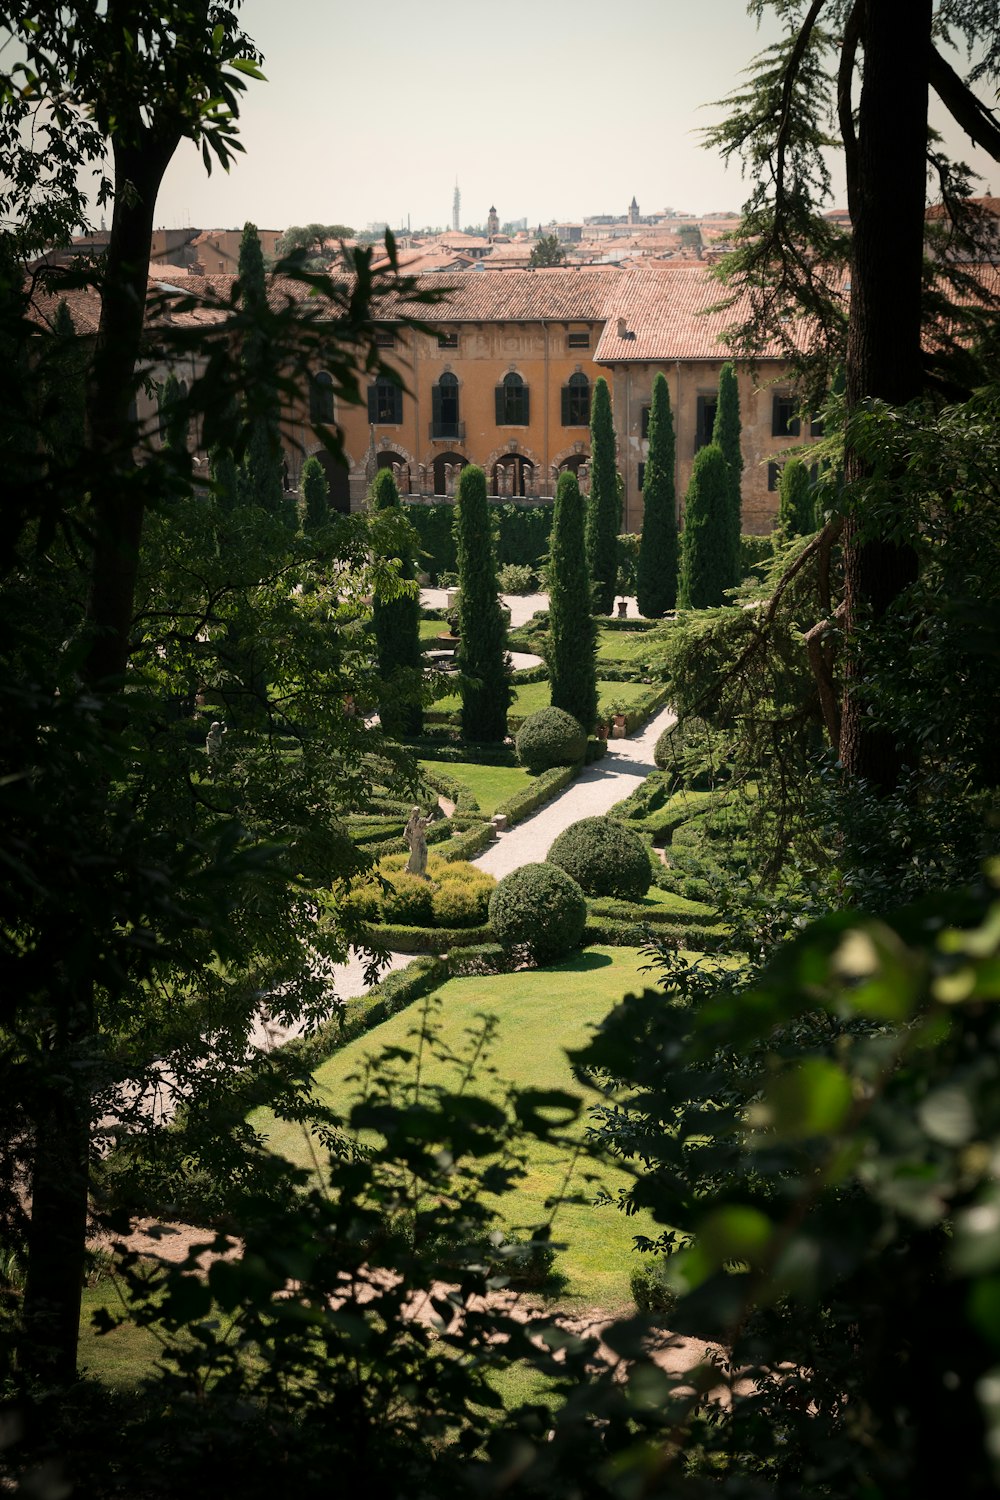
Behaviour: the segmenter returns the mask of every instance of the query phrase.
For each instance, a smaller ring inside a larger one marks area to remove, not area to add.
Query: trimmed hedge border
[[[442,738],[433,737],[426,739],[407,738],[401,742],[417,759],[439,761],[443,763],[472,762],[479,764],[517,767],[519,763],[512,745],[465,742],[453,737]]]
[[[588,897],[588,912],[599,919],[630,921],[659,928],[672,923],[687,925],[705,923],[717,915],[714,909],[704,903],[692,900],[672,891],[673,900],[670,904],[658,903],[653,906],[644,906],[614,897]]]
[[[466,928],[422,927],[380,923],[363,928],[363,939],[375,947],[401,953],[438,955],[442,951],[490,942],[493,936],[489,923]]]
[[[730,928],[720,924],[702,925],[693,923],[687,926],[664,924],[639,923],[610,918],[589,917],[582,940],[582,946],[601,944],[612,946],[641,946],[651,935],[660,940],[672,940],[678,947],[691,951],[713,952],[723,950],[731,943],[732,935]]]
[[[549,680],[549,667],[543,662],[533,666],[514,670],[512,674],[512,682],[522,685],[535,682]]]

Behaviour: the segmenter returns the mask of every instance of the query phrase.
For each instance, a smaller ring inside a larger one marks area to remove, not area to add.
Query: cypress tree
[[[681,555],[679,601],[682,607],[701,608],[722,605],[724,590],[730,586],[730,471],[720,447],[713,443],[701,449],[695,458],[686,497],[684,529],[681,538]]]
[[[327,523],[330,517],[328,484],[323,466],[319,459],[314,455],[307,458],[303,465],[300,477],[300,494],[302,502],[302,521],[303,531],[308,534],[315,531]]]
[[[245,482],[244,495],[249,502],[283,518],[294,530],[294,516],[284,500],[282,471],[283,463],[279,426],[280,406],[274,383],[271,352],[265,328],[267,309],[267,290],[262,250],[255,225],[249,222],[244,225],[240,247],[238,268],[241,305],[248,322],[243,341],[242,358],[245,391],[249,393],[252,403],[245,411],[247,434],[243,466]]]
[[[376,595],[372,605],[379,675],[391,690],[380,703],[379,712],[383,729],[393,735],[419,735],[423,728],[422,704],[414,700],[423,666],[419,632],[419,599],[414,595],[383,601]],[[371,487],[370,502],[373,509],[401,508],[399,493],[391,470],[384,468],[378,471]],[[404,579],[413,580],[415,573],[412,554],[408,548],[403,548],[400,572]],[[399,679],[401,672],[418,674],[407,683]],[[322,474],[322,467],[317,460],[307,460],[315,463]]]
[[[664,375],[660,372],[654,379],[648,432],[649,444],[643,483],[643,524],[637,568],[637,601],[640,614],[648,618],[657,618],[675,607],[677,598],[678,538],[674,474],[675,462],[675,440],[668,385]]]
[[[593,608],[596,612],[610,614],[613,606],[617,580],[617,540],[620,527],[620,506],[616,460],[616,445],[608,384],[602,376],[595,381],[591,410],[590,434],[591,444],[591,486],[586,518],[586,552],[592,587]]]
[[[187,417],[180,405],[181,399],[180,383],[174,373],[169,372],[159,390],[158,405],[160,432],[164,447],[176,453],[186,452],[188,447],[189,427]]]
[[[589,732],[594,728],[597,711],[596,665],[595,656],[596,629],[590,610],[590,584],[585,547],[584,505],[576,476],[565,470],[559,477],[554,505],[549,570],[549,608],[550,642],[548,652],[552,705],[568,712]]]
[[[726,361],[720,372],[716,413],[711,441],[720,448],[727,463],[728,474],[727,587],[735,587],[741,580],[742,573],[741,560],[742,498],[741,485],[743,466],[740,441],[741,425],[737,376],[733,364]]]
[[[488,507],[486,481],[483,469],[469,464],[462,471],[459,482],[454,521],[460,587],[458,665],[470,680],[462,686],[462,736],[471,741],[498,741],[506,737],[506,717],[511,698],[509,667],[506,654],[506,632],[499,599],[493,533]]]
[[[779,491],[778,529],[784,539],[808,534],[816,529],[815,505],[811,479],[808,467],[802,459],[790,458],[782,469]]]

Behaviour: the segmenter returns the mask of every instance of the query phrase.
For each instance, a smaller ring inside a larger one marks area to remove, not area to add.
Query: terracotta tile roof
[[[437,318],[449,322],[491,322],[555,320],[570,321],[592,321],[605,319],[621,274],[615,268],[589,269],[522,269],[492,270],[485,266],[482,270],[471,268],[455,278],[446,303],[438,310],[421,310],[413,304],[396,304],[395,314]],[[439,289],[442,283],[441,275],[417,278],[420,289]],[[388,306],[382,316],[393,317]]]
[[[51,287],[47,278],[40,277],[34,282],[27,311],[27,318],[41,327],[53,328],[60,301],[65,300],[72,318],[76,333],[81,336],[94,335],[98,330],[101,312],[101,301],[98,292],[92,287],[68,288]]]
[[[696,261],[673,261],[651,269],[631,270],[622,273],[621,286],[594,354],[594,362],[607,364],[685,360],[723,359],[727,356],[719,337],[748,311],[739,304],[723,313],[707,314],[703,311],[726,296],[723,286],[708,273],[704,264]],[[760,358],[780,356],[778,343],[759,349]],[[624,319],[625,335],[619,333],[619,319]]]

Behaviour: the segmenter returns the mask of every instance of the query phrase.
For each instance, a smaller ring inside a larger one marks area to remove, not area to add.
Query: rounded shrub
[[[580,944],[586,920],[586,902],[580,886],[563,870],[549,863],[527,864],[505,876],[494,889],[489,902],[489,919],[498,940],[505,949],[525,949],[536,963],[549,962],[562,957]]]
[[[516,749],[519,760],[532,772],[540,772],[556,766],[573,764],[583,759],[587,742],[586,732],[576,719],[563,709],[550,706],[537,711],[526,718],[516,736]]]
[[[568,873],[589,896],[613,896],[632,901],[641,901],[651,883],[653,874],[647,847],[637,833],[612,817],[598,816],[583,819],[569,826],[554,842],[549,852],[549,861]]]

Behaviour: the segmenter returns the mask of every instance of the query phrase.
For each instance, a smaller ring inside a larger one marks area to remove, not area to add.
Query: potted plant
[[[616,698],[607,701],[600,709],[600,716],[607,720],[613,720],[614,727],[620,730],[624,730],[626,723],[626,718],[628,706],[625,700],[620,698]]]

